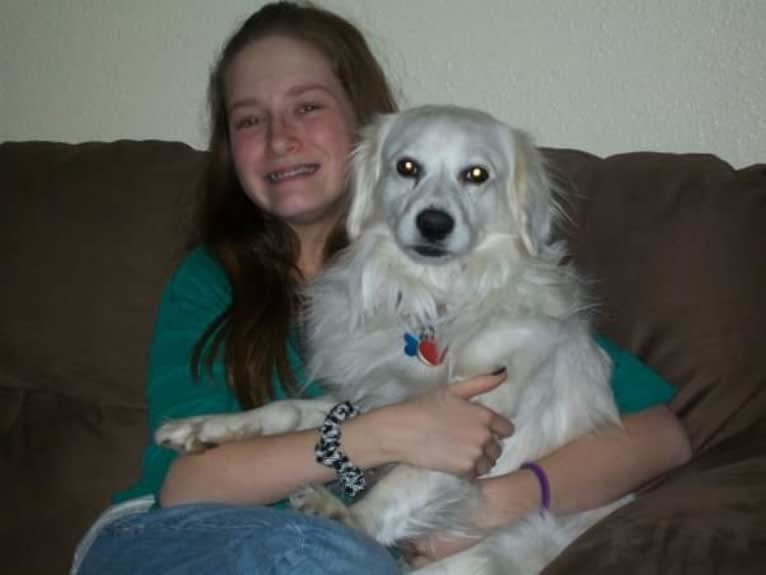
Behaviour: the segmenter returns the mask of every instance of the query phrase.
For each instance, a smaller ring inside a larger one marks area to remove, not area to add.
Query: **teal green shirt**
[[[161,424],[169,420],[203,414],[236,412],[241,410],[237,398],[226,382],[222,360],[214,363],[212,377],[203,370],[199,383],[193,381],[190,367],[192,350],[206,328],[227,309],[231,300],[230,284],[220,264],[201,247],[190,253],[177,270],[165,289],[161,300],[150,350],[146,393],[149,409],[148,418],[150,439]],[[670,401],[676,390],[651,369],[607,339],[598,336],[597,341],[613,360],[612,386],[618,408],[623,415]],[[150,441],[143,454],[141,479],[131,488],[114,496],[117,502],[144,495],[158,493],[171,463],[177,454]],[[288,361],[299,385],[305,385],[304,397],[316,397],[322,393],[315,383],[305,384],[304,365],[293,340],[288,339],[287,346]],[[275,398],[282,399],[286,396],[276,377],[272,382]]]

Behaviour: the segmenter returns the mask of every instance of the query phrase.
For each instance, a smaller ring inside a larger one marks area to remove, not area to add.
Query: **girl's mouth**
[[[292,167],[271,172],[269,172],[266,177],[270,183],[276,183],[286,179],[301,176],[310,175],[316,172],[319,168],[319,164],[303,164],[301,165]]]

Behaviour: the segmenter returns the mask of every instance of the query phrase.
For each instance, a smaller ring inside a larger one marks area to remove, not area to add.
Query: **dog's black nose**
[[[416,219],[417,228],[425,239],[433,241],[441,240],[451,233],[454,227],[455,222],[451,215],[444,211],[438,209],[430,208],[419,213]]]

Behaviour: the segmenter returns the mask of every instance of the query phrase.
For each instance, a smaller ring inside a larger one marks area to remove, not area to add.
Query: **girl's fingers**
[[[480,477],[490,472],[495,462],[485,456],[481,456],[477,461],[474,468],[474,472],[475,477]]]
[[[457,382],[449,386],[448,391],[453,396],[468,400],[474,397],[493,390],[505,381],[507,374],[505,369],[495,374],[480,376]],[[514,430],[513,423],[508,419],[487,408],[491,413],[490,430],[497,436],[503,438],[511,436]]]
[[[493,412],[494,416],[490,423],[490,429],[495,436],[501,438],[506,438],[511,436],[515,429],[512,421],[503,416],[500,415]]]
[[[504,370],[495,374],[479,376],[453,383],[449,387],[449,393],[457,397],[464,399],[470,399],[478,395],[489,392],[499,386],[506,378],[506,371]]]
[[[502,447],[499,441],[493,439],[485,446],[484,451],[487,458],[494,464],[500,456],[502,452]]]

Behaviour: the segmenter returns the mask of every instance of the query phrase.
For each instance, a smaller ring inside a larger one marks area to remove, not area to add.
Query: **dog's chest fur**
[[[509,241],[504,252],[495,245],[485,253],[479,250],[468,259],[441,266],[424,266],[408,261],[385,235],[371,234],[360,239],[349,253],[325,273],[309,292],[312,312],[309,324],[309,365],[312,376],[326,383],[334,394],[369,408],[402,400],[438,385],[506,367],[513,385],[502,385],[502,404],[508,415],[514,415],[525,384],[545,356],[555,348],[570,317],[579,306],[576,297],[577,291],[565,269],[549,264],[530,263],[514,257],[515,246]],[[412,353],[413,341],[430,337],[442,361],[435,365]]]

